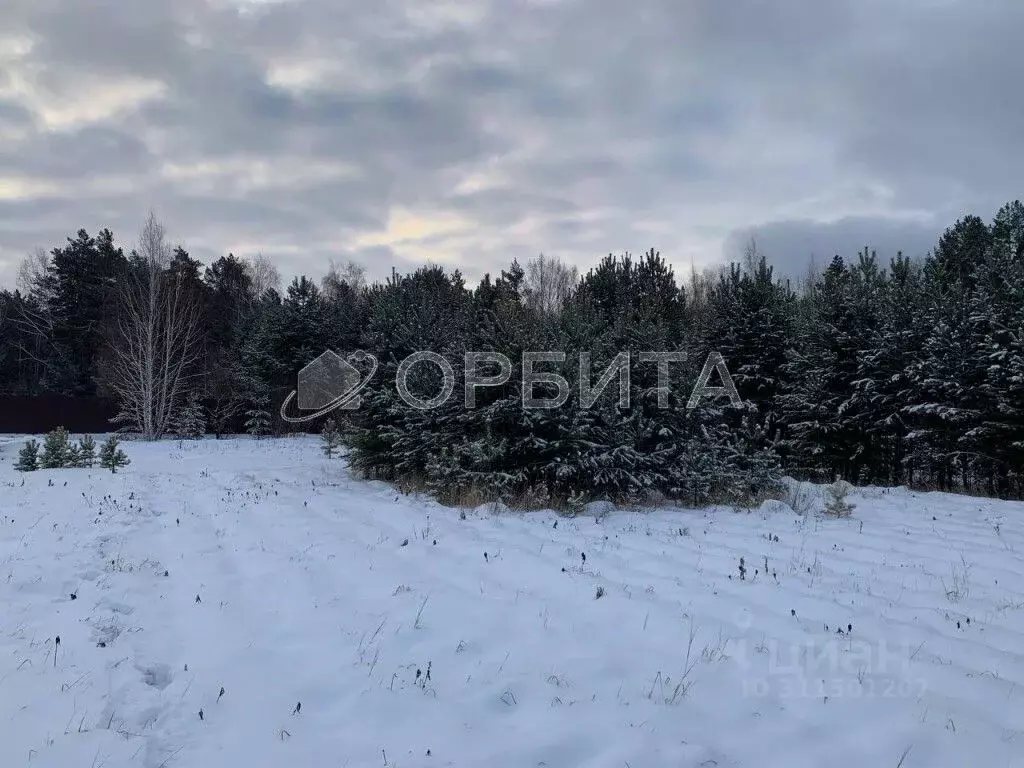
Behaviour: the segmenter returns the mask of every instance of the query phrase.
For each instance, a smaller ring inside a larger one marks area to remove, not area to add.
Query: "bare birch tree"
[[[347,286],[353,293],[358,294],[366,284],[365,268],[350,259],[341,269],[331,259],[327,272],[321,281],[321,289],[324,295],[331,301],[337,300],[344,290],[342,286]]]
[[[50,264],[50,256],[43,248],[37,248],[21,260],[16,279],[16,287],[24,295],[38,294],[43,289]]]
[[[752,236],[749,239],[743,249],[742,264],[743,271],[747,274],[754,275],[763,256],[762,252],[759,250],[756,238]]]
[[[244,262],[252,281],[253,292],[257,299],[262,297],[269,289],[280,291],[281,283],[280,274],[273,262],[261,252]]]
[[[202,318],[200,301],[186,281],[168,270],[172,253],[165,239],[165,230],[152,213],[141,230],[138,246],[127,274],[121,283],[117,297],[117,319],[110,342],[111,364],[107,382],[118,399],[121,411],[114,421],[124,424],[147,440],[157,440],[167,432],[175,415],[186,399],[202,358]]]
[[[52,371],[53,353],[52,341],[54,324],[51,306],[54,297],[51,283],[47,279],[51,262],[50,255],[43,249],[37,248],[25,257],[20,264],[15,284],[24,299],[19,305],[18,312],[12,312],[9,321],[21,331],[17,347],[24,358],[39,366],[41,380]]]
[[[541,255],[527,262],[525,280],[525,298],[527,305],[542,313],[549,314],[557,313],[573,295],[579,280],[579,274],[575,266],[568,265],[556,258]]]

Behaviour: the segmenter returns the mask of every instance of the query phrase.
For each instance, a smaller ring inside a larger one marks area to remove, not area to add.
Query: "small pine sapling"
[[[571,492],[565,502],[566,515],[570,517],[576,517],[583,513],[586,505],[586,494],[581,490]]]
[[[84,435],[78,443],[78,466],[85,468],[92,468],[95,462],[96,456],[96,446],[95,441],[91,435]]]
[[[15,466],[16,470],[21,472],[34,471],[39,468],[39,443],[35,440],[28,440],[20,451],[18,461]]]
[[[321,434],[322,446],[322,450],[325,456],[332,459],[334,454],[341,447],[341,434],[334,419],[327,419],[324,424]]]
[[[826,493],[828,497],[825,507],[826,514],[837,517],[847,517],[851,515],[855,505],[845,501],[845,497],[853,490],[853,485],[837,476],[834,483],[826,487]]]
[[[81,467],[81,452],[80,447],[77,443],[69,442],[67,447],[64,467],[77,468]]]
[[[207,426],[204,410],[200,401],[198,392],[191,392],[176,424],[179,439],[199,440],[206,432]]]
[[[247,419],[245,423],[246,432],[253,437],[259,438],[269,434],[271,425],[271,415],[269,411],[269,396],[263,395],[256,398],[253,402],[253,407],[246,412]]]
[[[43,451],[40,463],[42,468],[46,469],[61,468],[67,466],[68,457],[70,445],[67,431],[63,427],[59,427],[47,434],[44,440]]]
[[[116,472],[118,468],[128,465],[130,461],[125,454],[119,447],[119,442],[115,435],[110,435],[101,447],[99,455],[100,461],[100,466],[105,469],[110,469],[112,473]]]

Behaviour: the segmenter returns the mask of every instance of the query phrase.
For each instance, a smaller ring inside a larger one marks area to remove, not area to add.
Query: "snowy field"
[[[124,444],[132,464],[115,474],[98,470],[43,470],[22,476],[11,468],[23,438],[0,438],[0,767],[240,767],[685,768],[919,768],[1024,766],[1024,504],[872,488],[855,492],[853,518],[838,520],[787,510],[619,511],[602,518],[455,510],[350,478],[342,461],[322,458],[315,438]]]

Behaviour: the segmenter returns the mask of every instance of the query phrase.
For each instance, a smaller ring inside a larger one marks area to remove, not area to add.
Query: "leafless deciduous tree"
[[[167,430],[188,394],[202,354],[201,304],[192,289],[181,276],[168,272],[172,249],[166,243],[164,230],[152,213],[141,231],[138,246],[127,274],[121,282],[117,297],[117,320],[110,339],[111,365],[107,381],[118,399],[121,411],[115,420],[149,440],[159,439]]]
[[[20,264],[16,280],[16,286],[21,293],[26,296],[38,293],[43,288],[50,263],[50,256],[43,248],[37,248],[25,257]]]
[[[557,258],[547,257],[542,254],[527,263],[525,273],[525,298],[527,305],[543,313],[555,313],[561,309],[573,294],[579,281],[579,274],[575,266],[567,265]]]
[[[20,354],[40,367],[42,377],[50,370],[53,329],[54,324],[51,309],[53,291],[47,277],[50,265],[50,255],[43,249],[37,248],[25,257],[20,264],[16,280],[16,287],[26,300],[20,303],[18,312],[12,312],[9,321],[20,329],[22,334],[18,347]]]
[[[251,278],[254,295],[258,298],[262,297],[267,291],[273,289],[279,291],[281,286],[281,278],[278,270],[271,260],[262,253],[258,254],[245,262],[247,269]]]
[[[711,295],[724,273],[723,266],[707,265],[699,269],[692,263],[686,287],[686,307],[689,320],[689,325],[695,334],[700,334],[702,338],[708,332],[711,315]]]
[[[331,260],[326,274],[321,282],[321,290],[329,299],[336,300],[343,292],[342,285],[347,285],[352,292],[358,294],[366,284],[365,268],[350,259],[341,269]]]

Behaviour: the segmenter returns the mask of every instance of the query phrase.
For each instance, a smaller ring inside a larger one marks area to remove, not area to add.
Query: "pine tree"
[[[115,276],[126,266],[123,252],[113,244],[113,235],[106,229],[92,237],[83,228],[72,238],[67,238],[66,245],[50,252],[42,288],[46,298],[44,309],[48,319],[45,345],[40,351],[46,359],[48,384],[58,391],[79,395],[91,395],[95,393],[94,367],[103,345],[102,330],[109,308],[109,301],[117,284]]]
[[[924,287],[928,302],[920,324],[929,330],[908,373],[913,391],[902,411],[908,423],[906,465],[913,481],[944,490],[971,487],[986,451],[975,437],[984,434],[983,425],[989,408],[988,369],[985,341],[993,317],[983,308],[990,297],[988,281],[979,278],[992,253],[992,232],[976,217],[965,217],[943,235],[935,252],[924,264]]]
[[[472,408],[465,409],[465,391],[453,394],[444,418],[436,420],[442,431],[440,448],[430,453],[425,469],[429,489],[444,500],[457,503],[520,499],[530,493],[532,479],[520,462],[524,420],[519,403],[521,368],[513,363],[508,382],[502,385],[472,388]],[[507,356],[511,362],[520,358],[524,338],[530,334],[527,311],[521,293],[525,274],[516,262],[495,281],[487,274],[475,290],[468,313],[471,320],[464,344],[467,351],[498,352]],[[491,362],[473,361],[473,372],[485,376],[498,373],[498,364]],[[465,357],[455,371],[465,380]]]
[[[413,409],[396,391],[395,384],[399,363],[416,351],[428,350],[444,356],[458,379],[466,346],[464,342],[472,299],[459,272],[448,274],[439,266],[421,267],[410,275],[393,277],[386,284],[376,286],[370,291],[367,327],[363,337],[363,347],[374,350],[380,362],[380,370],[361,395],[362,406],[353,415],[353,427],[346,430],[346,441],[353,449],[352,466],[366,476],[386,480],[420,480],[425,476],[428,462],[451,444],[450,420],[461,413],[461,408],[452,410],[461,399],[455,391],[445,407],[428,410]],[[406,381],[410,394],[427,400],[437,395],[443,383],[442,374],[434,364],[422,364],[411,370]]]
[[[324,424],[321,434],[322,446],[323,453],[329,458],[333,458],[334,453],[339,449],[342,443],[342,439],[336,423],[334,419],[327,419]]]
[[[82,437],[78,444],[78,462],[77,466],[85,468],[92,468],[96,458],[96,445],[92,436],[87,434]]]
[[[865,252],[853,268],[837,256],[802,301],[793,348],[787,352],[788,360],[784,368],[785,389],[780,399],[786,438],[782,444],[791,471],[823,480],[837,474],[855,480],[864,461],[867,440],[863,423],[856,416],[850,401],[856,391],[859,360],[871,347],[873,330],[877,322],[870,297],[878,297],[879,275],[872,256]]]
[[[269,395],[263,394],[255,397],[252,403],[252,406],[246,413],[247,418],[245,423],[245,427],[248,434],[258,439],[263,437],[269,434],[271,430],[271,414],[269,409],[270,401]]]
[[[81,451],[79,444],[69,441],[65,457],[65,467],[74,468],[79,468],[82,466]]]
[[[853,490],[853,485],[836,476],[836,480],[825,488],[826,495],[825,510],[826,514],[838,517],[847,517],[851,515],[855,506],[845,500],[846,496]]]
[[[19,459],[15,466],[16,470],[21,472],[34,471],[39,468],[39,443],[35,440],[28,440],[19,452]]]
[[[849,314],[840,327],[845,338],[845,354],[842,353],[841,380],[845,388],[835,421],[836,432],[849,448],[844,467],[838,468],[849,481],[861,482],[877,479],[881,445],[879,439],[878,411],[871,398],[862,397],[858,386],[864,385],[863,374],[867,372],[865,362],[876,353],[879,336],[885,325],[881,313],[885,301],[887,276],[879,267],[876,253],[865,248],[848,270],[850,276],[845,301],[849,308]]]
[[[1024,460],[1024,380],[1021,376],[1024,361],[1021,357],[1024,325],[1024,205],[1018,201],[1001,208],[992,224],[992,244],[987,260],[977,268],[971,320],[978,345],[976,352],[978,370],[984,370],[984,380],[979,389],[983,399],[979,424],[961,440],[975,452],[973,463],[973,481],[990,493],[1002,496],[1009,494],[1011,484],[1018,484]]]
[[[739,265],[732,265],[727,274],[723,274],[709,296],[710,320],[706,345],[722,355],[742,401],[755,406],[767,425],[766,438],[775,437],[780,408],[778,399],[783,387],[781,377],[786,360],[786,351],[792,344],[792,323],[795,298],[788,288],[774,279],[772,270],[764,256],[757,258],[756,251],[750,250],[748,269],[742,271]]]
[[[978,345],[970,327],[969,311],[965,304],[950,297],[949,302],[934,308],[935,319],[928,337],[922,347],[921,358],[910,371],[914,386],[914,397],[902,409],[912,427],[907,436],[908,450],[907,460],[916,480],[950,491],[966,479],[970,454],[965,452],[962,437],[978,426],[981,420],[983,404],[979,389],[984,382],[984,370],[979,370],[976,352]]]
[[[926,311],[925,292],[921,267],[898,253],[892,261],[878,301],[878,323],[870,335],[869,343],[859,356],[856,379],[849,403],[867,442],[862,473],[857,482],[879,482],[892,485],[905,482],[908,426],[903,410],[907,403],[914,401],[914,384],[911,373],[919,361],[929,330],[921,320]]]
[[[130,462],[123,450],[119,448],[119,442],[115,435],[111,434],[104,442],[99,452],[100,466],[105,469],[110,469],[112,473],[115,473],[119,467],[127,466]]]
[[[179,438],[193,440],[200,439],[205,434],[207,425],[204,410],[199,397],[199,392],[190,393],[185,405],[180,414],[176,426],[176,431]]]
[[[41,467],[45,469],[61,468],[68,465],[70,446],[67,431],[61,426],[46,435],[44,440],[43,453],[41,459]]]
[[[783,473],[780,458],[768,434],[770,421],[761,415],[753,404],[748,403],[736,409],[741,414],[738,425],[728,430],[725,442],[724,456],[720,460],[729,478],[729,483],[723,495],[730,502],[742,504],[758,503],[782,489],[780,483]]]

